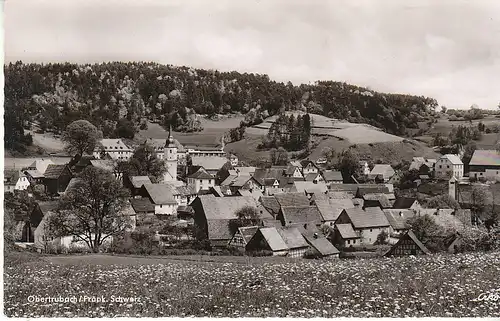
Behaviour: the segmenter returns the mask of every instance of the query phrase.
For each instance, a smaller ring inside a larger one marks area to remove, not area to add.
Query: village
[[[120,139],[101,139],[93,153],[74,157],[66,164],[56,164],[48,158],[35,160],[30,166],[17,170],[5,170],[5,193],[27,192],[28,197],[35,198],[35,206],[28,216],[15,216],[16,244],[24,248],[44,253],[68,253],[93,251],[81,236],[75,235],[55,235],[48,228],[51,216],[58,211],[59,199],[77,187],[80,175],[86,168],[96,168],[112,173],[117,181],[129,191],[129,198],[121,213],[130,223],[120,234],[109,238],[99,248],[99,252],[116,252],[117,239],[132,241],[124,253],[152,254],[151,249],[196,249],[225,255],[280,256],[295,258],[321,258],[325,259],[385,256],[425,255],[439,251],[451,253],[489,249],[481,244],[471,244],[470,231],[489,230],[497,224],[494,220],[495,199],[489,204],[481,204],[474,186],[490,189],[500,178],[500,154],[494,150],[476,150],[468,165],[468,174],[459,155],[446,154],[436,159],[414,157],[409,167],[415,179],[410,183],[426,198],[441,197],[456,202],[459,206],[444,206],[423,202],[414,196],[407,196],[399,187],[405,174],[388,164],[374,164],[366,160],[358,161],[358,170],[363,178],[363,182],[346,183],[341,171],[326,169],[324,159],[290,160],[286,165],[260,168],[242,164],[236,155],[225,153],[223,139],[219,146],[182,146],[170,130],[167,139],[148,139],[142,144],[152,147],[156,158],[165,164],[165,170],[157,182],[149,176],[124,175],[117,163],[130,160],[136,151]],[[435,236],[441,244],[429,249],[419,237],[422,233],[415,230],[425,217],[447,233]],[[137,233],[152,240],[141,252],[134,248]],[[42,200],[36,199],[32,190],[42,190],[46,197]]]

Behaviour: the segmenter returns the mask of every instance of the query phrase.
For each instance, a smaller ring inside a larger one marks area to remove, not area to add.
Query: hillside
[[[6,148],[22,151],[30,142],[30,137],[23,137],[23,128],[29,131],[31,122],[37,120],[41,131],[50,131],[58,134],[71,122],[78,119],[87,119],[103,131],[104,137],[118,136],[117,127],[143,128],[148,121],[163,125],[172,124],[175,130],[183,132],[199,132],[202,128],[199,115],[232,114],[253,115],[249,120],[251,126],[269,116],[275,115],[281,110],[300,110],[357,123],[365,123],[385,129],[388,133],[405,136],[407,128],[415,127],[418,121],[424,121],[432,116],[437,103],[435,99],[418,96],[382,93],[342,82],[322,81],[315,84],[299,86],[272,81],[267,75],[206,70],[144,62],[124,63],[119,62],[99,64],[25,64],[19,62],[5,66]]]
[[[315,114],[310,114],[313,123],[312,128],[312,138],[314,147],[309,157],[312,161],[322,157],[324,149],[331,148],[339,152],[352,147],[363,159],[376,161],[379,160],[389,163],[397,163],[403,160],[410,160],[416,156],[421,156],[430,158],[434,158],[439,155],[425,144],[417,141],[400,137],[395,135],[389,134],[371,125],[359,123],[352,123]],[[255,162],[265,160],[269,158],[269,151],[265,150],[258,150],[257,147],[267,133],[270,126],[275,121],[276,117],[272,116],[264,120],[264,122],[247,129],[245,140],[229,144],[225,150],[234,153],[241,159],[248,162]]]

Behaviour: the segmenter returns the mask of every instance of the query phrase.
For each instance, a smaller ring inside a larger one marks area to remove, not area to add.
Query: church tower
[[[169,135],[164,148],[164,156],[163,158],[165,162],[166,167],[166,171],[164,175],[164,182],[177,181],[177,165],[178,163],[177,148],[172,135],[172,130],[170,125],[169,131]]]

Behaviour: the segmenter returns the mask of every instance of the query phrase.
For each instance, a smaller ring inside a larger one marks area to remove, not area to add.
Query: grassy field
[[[10,317],[59,317],[174,316],[245,317],[367,317],[496,317],[500,316],[500,299],[478,300],[488,293],[499,295],[500,253],[478,254],[461,255],[435,255],[424,257],[386,258],[332,261],[298,260],[285,262],[281,260],[264,259],[248,264],[241,262],[232,263],[220,259],[214,262],[198,262],[169,259],[124,258],[101,256],[86,256],[18,261],[7,260],[4,272],[4,313]],[[36,297],[74,298],[75,302],[28,302]],[[110,302],[118,297],[135,298],[134,302]],[[106,302],[86,302],[93,297],[103,297]]]

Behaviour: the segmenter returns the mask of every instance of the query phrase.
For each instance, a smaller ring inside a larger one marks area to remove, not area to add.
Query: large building
[[[500,178],[500,153],[495,150],[476,150],[473,155],[469,164],[469,178],[479,178],[483,177],[489,180],[494,180]]]
[[[102,139],[98,144],[93,152],[93,156],[97,159],[101,159],[104,155],[108,155],[114,160],[125,161],[131,158],[133,154],[133,149],[129,147],[120,139]]]
[[[436,178],[447,179],[451,178],[452,176],[458,179],[462,178],[464,174],[464,164],[460,159],[458,155],[451,154],[447,154],[440,157],[437,161],[434,166],[435,174]]]

